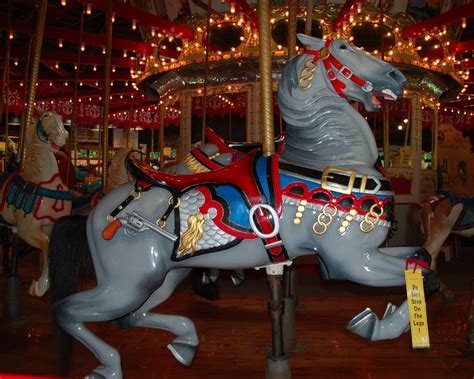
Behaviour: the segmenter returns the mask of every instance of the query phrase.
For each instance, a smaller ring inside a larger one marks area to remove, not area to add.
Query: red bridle
[[[330,53],[329,48],[333,41],[331,40],[327,40],[325,46],[320,50],[316,50],[304,49],[303,54],[313,55],[312,63],[315,64],[321,59],[326,69],[327,75],[334,89],[341,97],[346,98],[347,96],[341,91],[347,87],[342,81],[338,79],[336,73],[333,69],[333,67],[344,77],[359,85],[366,92],[370,92],[373,88],[372,83],[364,80],[354,74],[352,70],[345,66],[336,58]]]

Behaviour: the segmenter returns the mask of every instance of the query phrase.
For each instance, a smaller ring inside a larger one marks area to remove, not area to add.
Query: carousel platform
[[[474,356],[467,355],[464,349],[467,330],[466,317],[470,302],[471,279],[474,275],[474,244],[466,240],[470,245],[463,244],[461,255],[447,263],[440,259],[439,269],[445,282],[456,293],[455,303],[445,303],[439,293],[429,302],[428,313],[431,349],[412,350],[409,332],[397,340],[369,342],[344,330],[346,322],[368,305],[381,316],[388,301],[398,305],[405,297],[403,288],[369,288],[345,282],[326,282],[321,280],[317,270],[307,265],[299,274],[300,303],[304,305],[297,313],[297,337],[303,352],[293,353],[291,357],[292,378],[474,378]],[[266,307],[268,290],[264,273],[248,270],[246,281],[239,287],[233,286],[227,273],[223,273],[221,280],[221,300],[208,301],[193,294],[189,280],[185,281],[170,299],[159,307],[162,313],[186,315],[195,322],[200,340],[200,346],[194,363],[189,367],[181,366],[165,348],[174,336],[166,332],[148,329],[119,329],[108,323],[90,324],[92,331],[120,350],[125,378],[175,379],[188,378],[263,378],[270,333],[270,320]],[[57,377],[57,348],[49,311],[48,298],[33,298],[27,295],[29,283],[36,275],[38,254],[28,253],[20,259],[19,272],[22,282],[23,318],[14,322],[0,321],[0,378],[26,378],[32,376]],[[96,358],[80,344],[75,343],[70,378],[80,378],[97,366]],[[0,293],[4,294],[6,281],[3,277],[0,281]],[[88,280],[83,286],[91,286],[94,281]]]

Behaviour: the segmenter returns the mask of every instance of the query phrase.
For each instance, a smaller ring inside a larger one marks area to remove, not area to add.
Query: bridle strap
[[[345,66],[335,57],[329,52],[329,48],[333,41],[331,40],[327,40],[324,47],[320,50],[304,49],[303,54],[313,55],[312,63],[315,64],[321,59],[326,69],[326,73],[335,91],[343,98],[348,98],[342,91],[347,87],[342,81],[338,79],[334,68],[343,76],[361,87],[364,91],[369,92],[372,90],[372,84],[354,74],[352,70]]]

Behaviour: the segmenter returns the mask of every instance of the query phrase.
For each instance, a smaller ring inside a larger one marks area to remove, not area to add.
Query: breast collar
[[[349,194],[353,193],[375,195],[385,195],[392,196],[393,194],[391,183],[388,179],[371,176],[367,174],[359,174],[354,170],[333,166],[328,166],[322,171],[298,165],[280,160],[279,165],[280,170],[289,174],[320,185],[325,190],[338,192],[344,194]]]
[[[344,65],[336,58],[331,54],[329,48],[333,41],[331,40],[327,40],[324,47],[320,50],[304,49],[303,54],[313,55],[312,63],[315,64],[321,59],[326,69],[326,73],[335,91],[343,98],[347,98],[347,96],[342,92],[346,87],[345,83],[338,79],[336,73],[333,68],[334,67],[342,76],[358,85],[366,92],[371,92],[373,88],[372,83],[357,76],[351,69]]]

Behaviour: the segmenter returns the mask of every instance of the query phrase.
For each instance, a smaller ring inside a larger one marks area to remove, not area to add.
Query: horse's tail
[[[86,263],[90,254],[86,236],[86,225],[87,217],[83,216],[68,216],[59,219],[54,226],[50,236],[49,249],[49,267],[50,289],[51,306],[53,311],[53,305],[75,292],[80,277],[84,274]],[[58,326],[57,331],[58,338],[60,370],[62,375],[66,375],[69,370],[71,353],[72,353],[72,337]],[[52,312],[53,318],[58,317]]]

